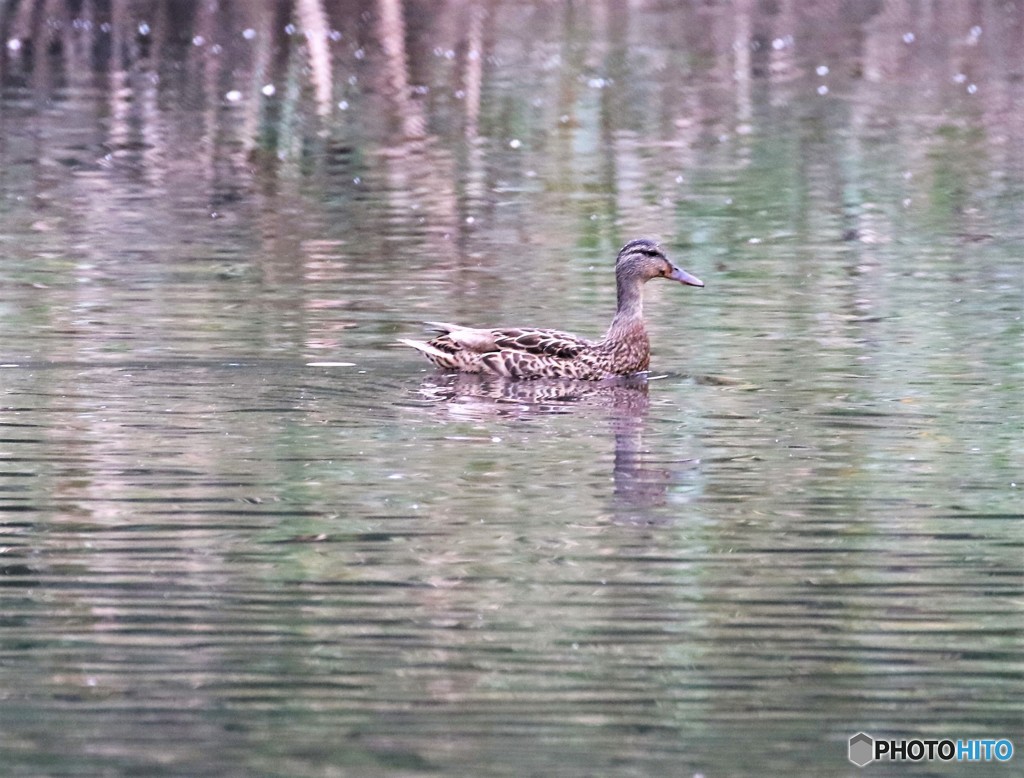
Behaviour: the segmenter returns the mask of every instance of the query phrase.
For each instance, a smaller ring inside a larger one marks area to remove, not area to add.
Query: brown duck
[[[604,337],[596,342],[556,330],[528,328],[472,328],[441,322],[427,322],[427,326],[442,333],[427,342],[404,339],[399,341],[423,352],[432,363],[443,369],[527,379],[542,378],[567,378],[595,380],[632,374],[647,370],[650,357],[650,345],[643,318],[642,287],[650,279],[662,277],[692,286],[703,287],[702,281],[669,261],[658,243],[647,239],[629,241],[620,251],[616,261],[617,311]]]

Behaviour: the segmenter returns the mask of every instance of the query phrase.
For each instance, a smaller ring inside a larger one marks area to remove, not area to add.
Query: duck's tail
[[[398,339],[398,342],[422,352],[429,357],[435,359],[447,360],[450,356],[426,342],[409,339]]]
[[[468,329],[460,325],[445,322],[429,321],[424,321],[423,323],[428,330],[432,330],[442,334],[446,334],[459,329]]]

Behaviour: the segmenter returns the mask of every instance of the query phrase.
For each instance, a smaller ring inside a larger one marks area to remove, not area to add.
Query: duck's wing
[[[592,345],[588,340],[563,331],[535,328],[472,328],[444,322],[424,322],[427,326],[441,334],[430,342],[436,346],[453,346],[481,354],[505,350],[522,353],[568,359],[574,358]]]
[[[559,377],[592,378],[596,376],[591,342],[577,336],[557,330],[529,328],[482,329],[441,322],[426,322],[427,326],[441,333],[427,342],[401,340],[404,344],[420,350],[435,364],[443,368],[475,373],[481,372],[516,378]]]
[[[574,335],[556,330],[525,328],[511,328],[491,331],[497,349],[529,355],[552,357],[559,359],[574,359],[592,345],[589,341]]]

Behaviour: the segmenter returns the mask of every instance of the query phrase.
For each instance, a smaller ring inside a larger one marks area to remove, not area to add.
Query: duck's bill
[[[667,278],[689,285],[699,287],[704,287],[704,282],[681,268],[675,267],[672,272]]]

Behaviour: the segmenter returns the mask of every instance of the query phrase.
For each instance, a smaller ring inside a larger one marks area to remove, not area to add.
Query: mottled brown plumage
[[[556,330],[525,328],[472,328],[441,322],[427,322],[428,326],[442,334],[426,342],[403,339],[399,341],[423,352],[432,363],[441,368],[469,373],[483,373],[515,378],[567,378],[594,380],[646,371],[649,365],[650,345],[643,319],[642,302],[642,286],[650,279],[660,277],[699,287],[704,283],[670,262],[656,242],[645,239],[628,242],[620,251],[616,261],[618,302],[616,314],[604,337],[596,342]]]

